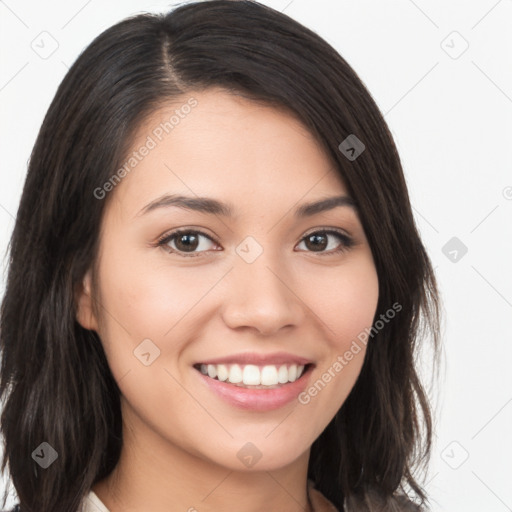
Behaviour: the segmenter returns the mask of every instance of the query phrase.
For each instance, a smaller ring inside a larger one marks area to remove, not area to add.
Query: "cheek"
[[[140,253],[135,252],[130,258],[105,261],[101,276],[103,300],[112,314],[107,320],[111,323],[114,319],[135,339],[153,338],[161,340],[181,321],[187,321],[191,312],[218,279],[217,272],[202,272],[196,269],[176,266],[172,269],[160,263],[156,265],[142,250]]]
[[[179,411],[189,421],[204,420],[204,411],[190,397],[179,383],[183,379],[175,363],[193,335],[190,329],[194,308],[215,282],[215,275],[202,279],[194,278],[194,271],[177,267],[171,272],[168,267],[155,266],[146,255],[120,251],[116,254],[112,245],[104,250],[99,277],[101,284],[101,324],[100,335],[110,368],[126,401],[125,407],[133,408],[156,430],[166,424],[174,424],[175,420],[169,411]]]
[[[169,375],[163,371],[162,382],[158,383],[155,369],[164,368],[177,372],[182,353],[206,320],[205,309],[209,293],[227,271],[221,267],[205,266],[187,267],[175,259],[172,265],[166,262],[166,257],[148,257],[148,249],[115,250],[122,245],[119,241],[105,245],[99,275],[101,286],[101,321],[100,336],[114,377],[119,380],[130,372],[130,381],[136,376],[151,385],[157,385],[162,389],[169,384]],[[149,352],[151,365],[146,367],[137,356]]]
[[[322,320],[323,330],[324,356],[315,369],[308,387],[298,398],[300,403],[314,420],[316,436],[322,431],[343,404],[356,382],[363,364],[366,351],[366,345],[377,307],[379,292],[378,277],[371,256],[368,255],[339,270],[339,279],[333,280],[331,275],[319,280],[315,279],[316,286],[311,288],[309,294],[312,299],[311,307]]]
[[[333,275],[332,269],[323,273],[317,272],[314,278],[304,283],[304,296],[308,298],[308,305],[320,320],[324,328],[322,332],[331,349],[339,351],[344,351],[358,335],[371,327],[377,307],[379,292],[379,285],[376,270],[370,255],[356,258]]]

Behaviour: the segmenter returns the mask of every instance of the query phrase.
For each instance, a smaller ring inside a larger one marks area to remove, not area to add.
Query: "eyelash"
[[[158,247],[161,247],[168,252],[178,254],[184,257],[197,257],[202,255],[205,251],[201,251],[197,253],[187,253],[170,248],[167,244],[175,238],[185,234],[193,234],[203,236],[218,245],[218,243],[208,235],[198,230],[186,229],[178,229],[170,233],[167,233],[160,237],[154,245]],[[353,239],[340,231],[332,229],[325,229],[311,232],[303,237],[300,242],[315,234],[335,235],[338,236],[342,243],[339,248],[326,252],[304,251],[315,253],[322,256],[339,254],[344,252],[351,248],[354,244]]]

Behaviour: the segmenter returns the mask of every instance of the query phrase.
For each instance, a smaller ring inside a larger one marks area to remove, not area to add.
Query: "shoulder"
[[[428,512],[425,508],[413,502],[406,495],[396,495],[384,498],[373,492],[370,492],[363,498],[352,496],[348,497],[346,505],[346,512],[370,512],[374,511],[383,512]]]
[[[320,491],[316,489],[312,480],[308,480],[308,492],[309,498],[311,502],[312,507],[315,512],[340,512]]]

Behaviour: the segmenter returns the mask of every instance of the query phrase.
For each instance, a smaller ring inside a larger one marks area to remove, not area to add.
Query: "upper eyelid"
[[[321,232],[334,233],[339,235],[343,235],[348,238],[352,239],[353,237],[347,231],[342,228],[326,227],[321,227],[319,228],[313,228],[309,230],[302,236],[301,240],[306,237],[314,233]]]
[[[178,228],[178,229],[168,232],[158,237],[156,244],[168,241],[181,234],[188,233],[195,233],[205,237],[209,239],[213,242],[218,243],[213,236],[206,233],[198,229],[194,228]]]

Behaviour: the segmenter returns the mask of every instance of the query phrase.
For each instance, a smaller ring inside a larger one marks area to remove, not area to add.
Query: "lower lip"
[[[268,411],[278,409],[295,400],[298,396],[306,387],[313,365],[310,365],[297,381],[283,384],[276,388],[270,389],[263,389],[245,388],[217,380],[203,374],[199,370],[194,369],[207,385],[210,389],[227,402],[236,407],[243,409],[255,411]]]

